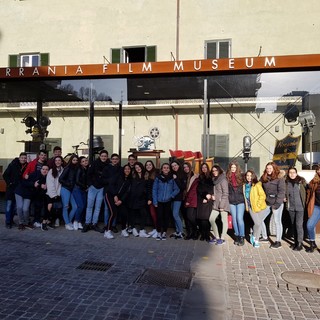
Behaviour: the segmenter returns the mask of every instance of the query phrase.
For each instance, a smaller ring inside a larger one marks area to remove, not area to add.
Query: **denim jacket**
[[[155,180],[153,186],[152,192],[153,198],[153,204],[158,206],[158,202],[168,202],[174,199],[174,198],[180,191],[179,187],[177,185],[172,177],[168,179],[164,178],[164,176],[163,175],[159,175]]]

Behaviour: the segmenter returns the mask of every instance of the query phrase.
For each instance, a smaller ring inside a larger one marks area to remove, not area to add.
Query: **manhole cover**
[[[310,288],[320,289],[320,275],[315,274],[313,273],[298,271],[286,271],[281,274],[282,279],[290,284],[295,285],[299,287],[303,287]]]
[[[180,271],[172,271],[152,269],[146,269],[143,273],[136,281],[136,283],[139,283],[159,286],[164,287],[172,287],[185,289],[189,289],[191,284],[192,277],[192,273]]]
[[[101,262],[87,261],[85,261],[75,269],[87,270],[102,271],[107,271],[112,265],[113,264]]]

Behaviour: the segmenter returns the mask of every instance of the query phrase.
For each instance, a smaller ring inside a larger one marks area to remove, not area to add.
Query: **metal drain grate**
[[[189,289],[191,285],[191,282],[193,274],[189,272],[173,271],[162,270],[152,269],[146,269],[143,273],[135,282],[144,284],[153,285],[164,287],[172,287],[185,289]]]
[[[85,261],[75,269],[87,270],[102,271],[107,271],[113,264],[101,262],[87,261]]]
[[[286,282],[289,284],[288,289],[292,288],[292,286],[299,288],[314,289],[318,291],[320,290],[320,275],[308,272],[298,271],[286,271],[281,274],[281,278]]]

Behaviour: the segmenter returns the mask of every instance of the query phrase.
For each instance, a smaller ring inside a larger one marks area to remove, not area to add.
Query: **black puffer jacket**
[[[15,190],[22,178],[22,175],[25,170],[27,166],[27,162],[23,165],[21,165],[19,158],[15,158],[9,165],[3,174],[3,177],[6,183],[6,200],[14,200],[15,196],[14,197]]]
[[[59,178],[59,182],[61,183],[62,187],[66,188],[67,190],[72,191],[76,183],[76,176],[78,168],[78,167],[71,165],[69,165],[65,167],[62,173]]]
[[[98,159],[93,162],[90,166],[88,170],[88,185],[91,186],[91,185],[98,189],[102,188],[104,185],[102,179],[102,174],[103,170],[110,162],[111,161],[102,162],[99,157]]]

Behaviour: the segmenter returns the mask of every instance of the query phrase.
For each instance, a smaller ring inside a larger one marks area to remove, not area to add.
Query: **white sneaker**
[[[133,228],[132,230],[132,234],[136,237],[140,236],[139,235],[139,234],[136,228]]]
[[[81,222],[78,222],[78,229],[82,230],[83,228],[83,226]]]
[[[156,239],[158,235],[158,234],[157,230],[152,236],[152,238],[155,238]]]
[[[140,230],[139,235],[139,237],[145,238],[149,238],[150,237],[149,233],[148,235],[144,229],[142,230]]]
[[[121,236],[125,237],[129,237],[129,233],[125,230],[127,229],[123,229],[121,232]]]
[[[59,227],[60,225],[59,219],[58,217],[55,221],[55,227]]]
[[[41,228],[41,223],[37,222],[34,222],[33,226],[36,228]]]
[[[108,239],[114,239],[114,237],[111,231],[112,230],[109,230],[104,232],[104,237]]]
[[[157,234],[157,230],[155,229],[151,230],[153,231],[148,232],[148,235],[153,236],[155,234]]]
[[[76,220],[75,222],[74,220],[73,225],[74,230],[78,230],[79,228],[78,222]]]
[[[65,228],[70,231],[71,231],[75,230],[74,229],[71,223],[67,224],[66,223]]]

